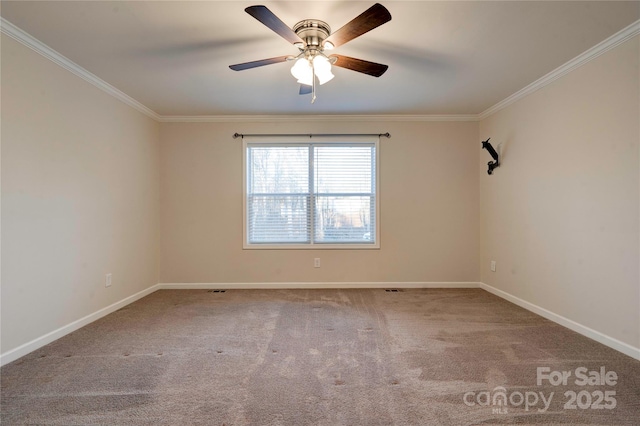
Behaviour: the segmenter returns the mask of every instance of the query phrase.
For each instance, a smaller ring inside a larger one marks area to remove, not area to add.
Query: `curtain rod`
[[[364,133],[358,134],[246,134],[234,133],[233,136],[234,139],[238,138],[242,138],[246,136],[257,137],[307,137],[311,138],[316,137],[333,137],[356,136],[374,136],[390,138],[390,133],[383,133],[375,134],[377,133],[368,134]]]

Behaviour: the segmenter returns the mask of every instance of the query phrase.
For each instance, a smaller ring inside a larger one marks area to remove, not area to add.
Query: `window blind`
[[[377,238],[376,232],[377,192],[376,184],[377,142],[365,143],[263,143],[245,143],[246,190],[245,215],[246,244],[250,246],[323,245],[375,245]]]

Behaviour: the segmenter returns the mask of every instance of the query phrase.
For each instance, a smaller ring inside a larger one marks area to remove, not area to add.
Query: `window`
[[[244,248],[379,248],[378,217],[377,168],[378,138],[361,138],[336,141],[325,139],[276,141],[272,139],[244,137]]]

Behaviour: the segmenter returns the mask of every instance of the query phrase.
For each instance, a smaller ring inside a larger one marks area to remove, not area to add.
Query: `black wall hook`
[[[482,148],[487,150],[495,161],[492,161],[488,162],[488,174],[491,175],[494,169],[498,167],[499,167],[500,163],[499,162],[499,155],[489,142],[490,138],[489,137],[486,141],[482,141]]]

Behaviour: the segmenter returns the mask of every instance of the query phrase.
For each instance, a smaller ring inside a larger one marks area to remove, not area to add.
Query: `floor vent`
[[[226,291],[227,290],[215,289],[211,289],[213,290],[208,290],[209,293],[225,293]]]
[[[385,289],[385,292],[401,292],[404,290],[400,289]]]

